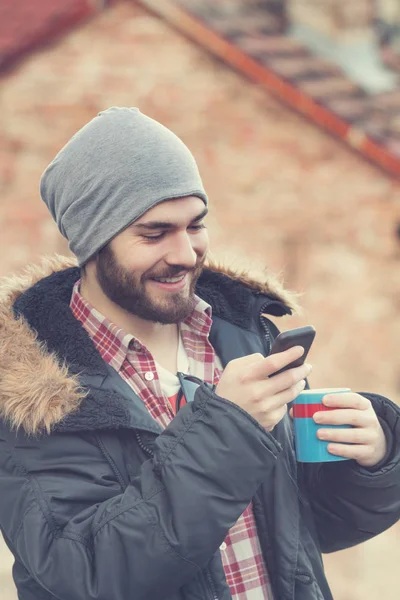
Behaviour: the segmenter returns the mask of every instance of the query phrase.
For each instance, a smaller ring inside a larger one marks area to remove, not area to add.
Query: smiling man
[[[209,203],[194,158],[182,141],[165,127],[134,109],[113,107],[99,114],[72,138],[43,173],[40,193],[78,262],[57,257],[4,284],[0,292],[0,527],[15,560],[13,575],[21,600],[333,600],[323,569],[321,554],[358,544],[391,526],[400,517],[400,409],[379,395],[350,393],[324,398],[331,410],[316,413],[320,437],[329,441],[329,452],[351,460],[333,463],[296,465],[291,419],[286,407],[304,387],[312,366],[307,364],[276,374],[303,354],[300,347],[270,356],[271,342],[278,331],[267,315],[282,316],[291,312],[292,298],[272,281],[257,281],[209,263],[206,218]],[[332,430],[330,424],[351,424],[352,428]]]

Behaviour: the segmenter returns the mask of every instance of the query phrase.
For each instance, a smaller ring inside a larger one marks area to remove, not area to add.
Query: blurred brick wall
[[[213,246],[229,257],[233,251],[247,258],[245,264],[260,263],[283,276],[288,286],[303,293],[304,315],[280,322],[283,328],[310,323],[317,327],[317,340],[310,356],[314,366],[311,382],[313,386],[349,386],[356,390],[375,390],[399,400],[400,278],[400,245],[394,233],[400,220],[399,184],[297,116],[211,58],[161,22],[130,3],[121,2],[51,47],[35,54],[1,80],[0,99],[0,238],[1,242],[0,275],[10,274],[47,253],[67,251],[66,245],[39,199],[38,183],[41,172],[69,137],[98,111],[112,105],[136,106],[167,125],[185,140],[197,158],[212,204],[209,225]],[[361,547],[326,557],[328,573],[337,600],[374,600],[380,595],[387,600],[399,599],[396,571],[400,531],[394,528]],[[8,558],[0,559],[5,575],[0,575],[1,600],[15,600],[12,591],[4,597],[3,590],[10,582]]]

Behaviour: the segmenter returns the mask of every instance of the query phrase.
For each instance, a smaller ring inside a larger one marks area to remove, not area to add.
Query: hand
[[[265,357],[260,354],[253,354],[230,361],[226,367],[216,388],[216,394],[233,402],[246,411],[270,432],[287,412],[287,403],[291,402],[306,387],[304,378],[308,376],[312,369],[311,365],[306,364],[299,367],[290,369],[273,377],[272,375],[304,354],[304,348],[297,346],[286,351]]]
[[[370,400],[358,394],[352,393],[342,393],[323,396],[323,404],[329,407],[333,407],[337,410],[315,412],[313,419],[318,425],[353,425],[352,429],[319,429],[317,435],[319,439],[332,442],[328,444],[328,451],[332,454],[356,460],[362,467],[372,467],[379,463],[385,455],[387,449],[386,438]]]

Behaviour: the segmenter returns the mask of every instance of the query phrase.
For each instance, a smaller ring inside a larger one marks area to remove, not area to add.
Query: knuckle
[[[371,407],[372,406],[369,400],[359,395],[357,396],[356,407],[359,411],[360,410],[368,411]]]
[[[334,412],[336,411],[332,411],[332,420],[329,422],[336,425],[343,424],[349,425],[353,427],[358,427],[359,425],[358,418],[360,417],[356,411],[345,409],[344,409],[338,414]],[[349,411],[347,415],[347,410]]]
[[[370,410],[374,412],[373,406],[371,400],[362,396],[360,396],[361,400],[363,404],[366,408],[366,409]]]
[[[289,388],[288,393],[287,395],[289,399],[288,401],[290,402],[295,399],[299,394],[298,386],[294,385]]]
[[[249,381],[250,377],[247,371],[242,371],[237,374],[237,375],[239,383],[244,384],[245,384]]]
[[[296,384],[295,386],[291,387],[289,392],[289,396],[291,402],[293,400],[299,395],[300,389]]]
[[[285,385],[286,389],[294,389],[296,386],[298,382],[298,380],[292,372],[288,371],[285,380]]]
[[[270,367],[272,372],[274,372],[280,369],[281,367],[280,363],[279,358],[276,357],[276,355],[273,355],[268,358],[269,366]]]
[[[368,429],[371,427],[371,423],[370,423],[368,418],[363,418],[362,412],[358,411],[353,415],[350,423],[348,423],[354,427],[359,428],[359,430],[363,430]]]
[[[269,402],[263,402],[261,403],[260,404],[260,411],[264,416],[264,417],[268,415],[269,416],[272,418],[276,409],[271,409]]]
[[[353,440],[354,443],[359,444],[363,441],[363,432],[359,429],[355,428],[352,432],[352,436]]]
[[[241,363],[243,365],[249,366],[257,364],[265,360],[265,357],[260,353],[254,353],[238,359]]]
[[[262,385],[261,385],[257,382],[252,384],[250,394],[251,398],[253,402],[260,402],[263,398],[265,394]]]
[[[298,383],[300,379],[298,370],[296,370],[292,369],[288,371],[289,379],[291,385],[295,385]]]

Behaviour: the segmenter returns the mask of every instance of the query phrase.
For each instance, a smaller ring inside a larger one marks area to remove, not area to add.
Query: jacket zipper
[[[210,589],[212,597],[212,600],[219,600],[215,587],[211,574],[208,569],[204,569],[203,571],[205,579]],[[152,457],[154,456],[154,452],[144,444],[142,440],[138,431],[136,429],[135,433],[136,439],[140,448],[147,454]]]
[[[209,586],[212,596],[212,600],[219,600],[215,586],[215,585],[210,572],[208,569],[204,569],[203,572],[206,580]]]
[[[119,483],[122,490],[124,490],[126,486],[126,482],[124,480],[119,470],[110,454],[104,444],[100,436],[101,435],[96,435],[96,439],[101,451],[110,465]]]
[[[259,321],[262,332],[264,334],[264,338],[262,339],[266,340],[267,344],[266,349],[267,354],[269,354],[272,347],[273,339],[270,332],[268,327],[265,322],[262,313],[265,312],[266,308],[273,302],[269,301],[268,301],[264,304],[263,304],[260,310],[259,317]]]
[[[136,429],[135,432],[135,434],[139,447],[147,454],[152,457],[154,456],[154,452],[151,449],[144,445],[139,433]]]

